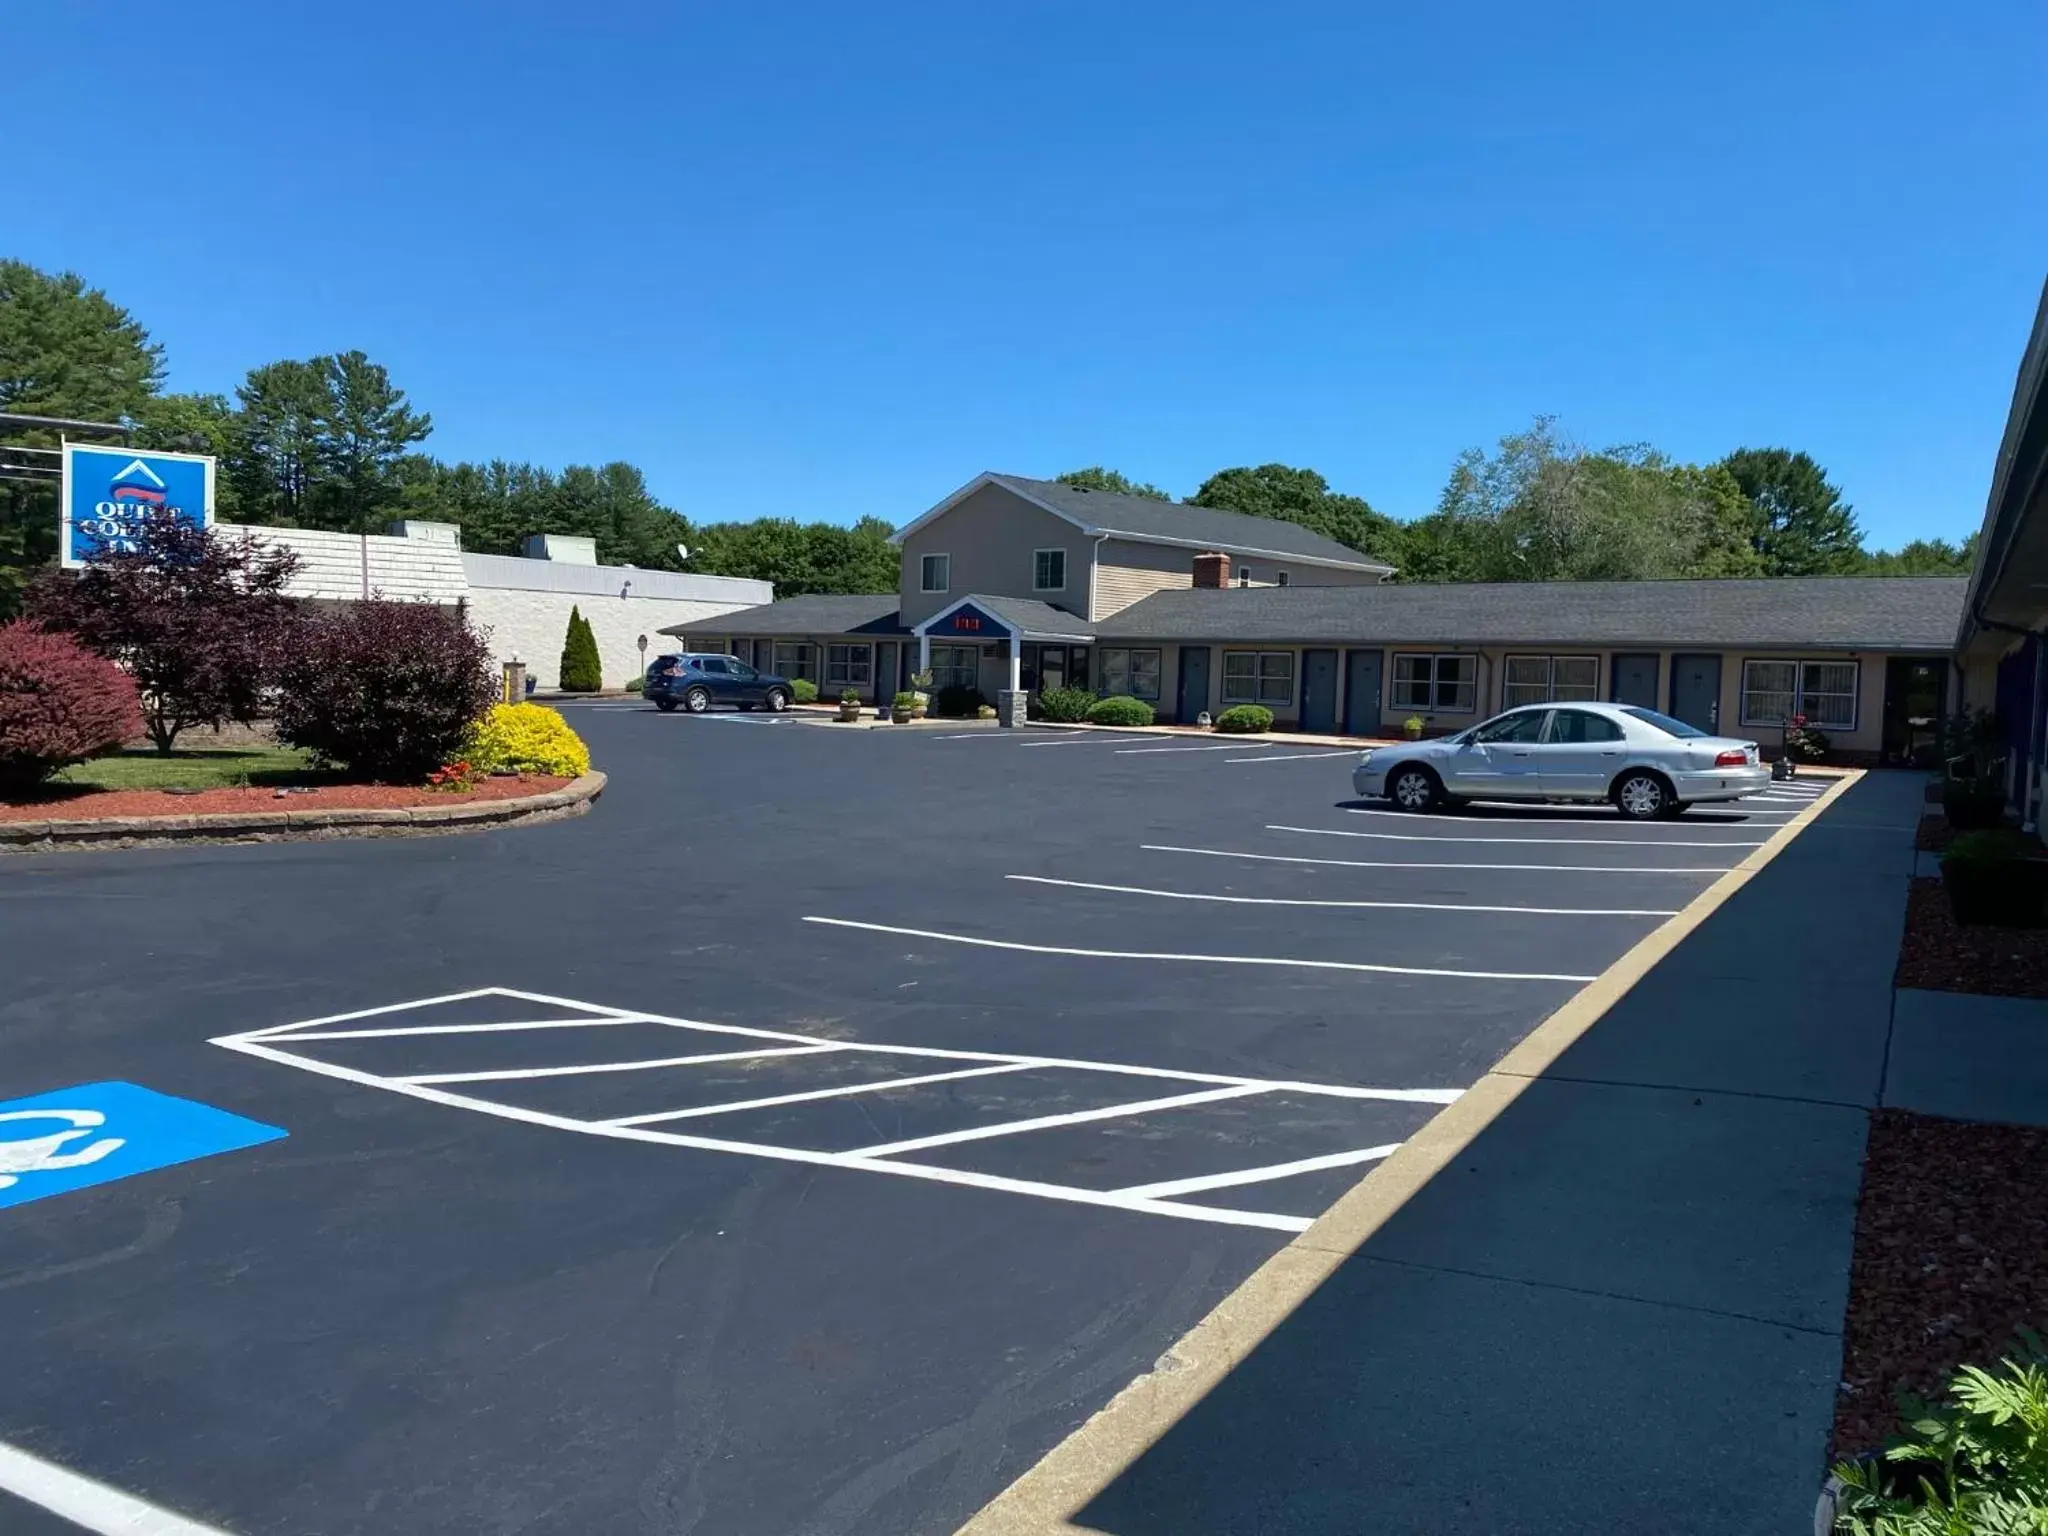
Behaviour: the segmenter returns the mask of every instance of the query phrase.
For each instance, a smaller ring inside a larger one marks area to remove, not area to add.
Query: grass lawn
[[[72,766],[51,777],[50,785],[112,790],[155,789],[192,789],[333,782],[335,776],[314,770],[305,754],[295,749],[276,747],[178,749],[166,755],[149,748],[133,748]]]

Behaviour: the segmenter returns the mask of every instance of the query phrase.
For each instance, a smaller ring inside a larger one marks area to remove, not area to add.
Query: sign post
[[[213,523],[216,462],[212,456],[118,448],[66,442],[63,447],[60,511],[60,554],[63,567],[77,569],[100,555],[135,551],[140,528],[149,520],[167,518],[204,529]]]

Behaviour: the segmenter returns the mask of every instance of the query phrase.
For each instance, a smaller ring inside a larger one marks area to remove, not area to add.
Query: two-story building
[[[937,686],[973,685],[993,702],[1000,690],[1076,684],[1151,701],[1162,719],[1190,722],[1242,702],[1266,705],[1285,728],[1368,737],[1396,734],[1414,717],[1431,733],[1460,728],[1506,706],[1547,700],[1606,699],[1635,703],[1772,746],[1787,716],[1803,713],[1845,756],[1897,760],[1927,755],[1954,692],[1949,654],[1963,606],[1963,578],[1812,578],[1761,580],[1412,585],[1388,582],[1392,569],[1296,524],[1010,476],[984,473],[900,530],[900,590],[871,596],[799,597],[665,630],[697,649],[728,650],[765,669],[814,681],[828,700],[848,688],[879,704],[928,667]]]

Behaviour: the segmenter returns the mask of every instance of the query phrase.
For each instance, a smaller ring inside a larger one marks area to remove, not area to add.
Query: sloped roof
[[[897,594],[830,595],[822,594],[803,595],[661,629],[660,633],[672,635],[808,635],[859,634],[890,635],[908,633],[901,621]]]
[[[1960,577],[1838,577],[1731,580],[1180,589],[1158,592],[1095,624],[1098,639],[1328,641],[1461,645],[1580,644],[1602,646],[1915,650],[1946,652],[1953,643],[1968,581]]]
[[[964,604],[972,604],[1025,638],[1066,638],[1087,640],[1093,627],[1082,617],[1040,600],[975,593],[956,600],[924,622],[926,626]]]
[[[1335,564],[1355,569],[1388,571],[1392,568],[1355,549],[1290,522],[1181,503],[1080,488],[1060,482],[985,472],[892,535],[897,542],[949,510],[985,484],[995,484],[1081,527],[1090,536],[1104,534],[1238,554]]]

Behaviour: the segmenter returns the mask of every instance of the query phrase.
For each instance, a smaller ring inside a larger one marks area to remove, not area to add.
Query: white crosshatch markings
[[[924,1180],[1182,1219],[1291,1232],[1306,1230],[1309,1216],[1187,1202],[1177,1197],[1245,1189],[1321,1169],[1361,1165],[1389,1155],[1401,1143],[1381,1141],[1308,1157],[1278,1155],[1243,1166],[1107,1188],[1015,1177],[911,1160],[905,1155],[929,1149],[975,1146],[1077,1128],[1147,1123],[1209,1105],[1274,1096],[1357,1108],[1407,1106],[1412,1116],[1457,1099],[1459,1089],[1373,1087],[1246,1077],[1086,1059],[838,1040],[626,1010],[493,986],[217,1037],[211,1043],[258,1059],[458,1109],[579,1134]],[[962,1082],[984,1083],[1027,1074],[1095,1083],[1106,1077],[1130,1085],[1108,1103],[998,1121],[969,1123],[840,1150],[708,1134],[722,1117],[864,1100],[875,1094],[911,1094]],[[659,1094],[685,1088],[688,1074],[731,1063],[801,1061],[884,1061],[893,1075],[618,1114],[568,1113],[492,1096],[577,1080],[645,1082]],[[618,1055],[605,1050],[606,1030],[672,1030],[682,1049],[657,1056]],[[591,1045],[584,1060],[516,1065],[520,1041],[541,1034]],[[439,1063],[450,1049],[479,1049],[477,1064],[463,1070],[400,1071],[408,1040],[435,1046]],[[366,1042],[384,1053],[379,1071],[314,1054],[338,1042]],[[502,1007],[502,1019],[392,1023],[394,1017],[452,1006],[474,1013]],[[1297,1147],[1241,1148],[1285,1154]]]

